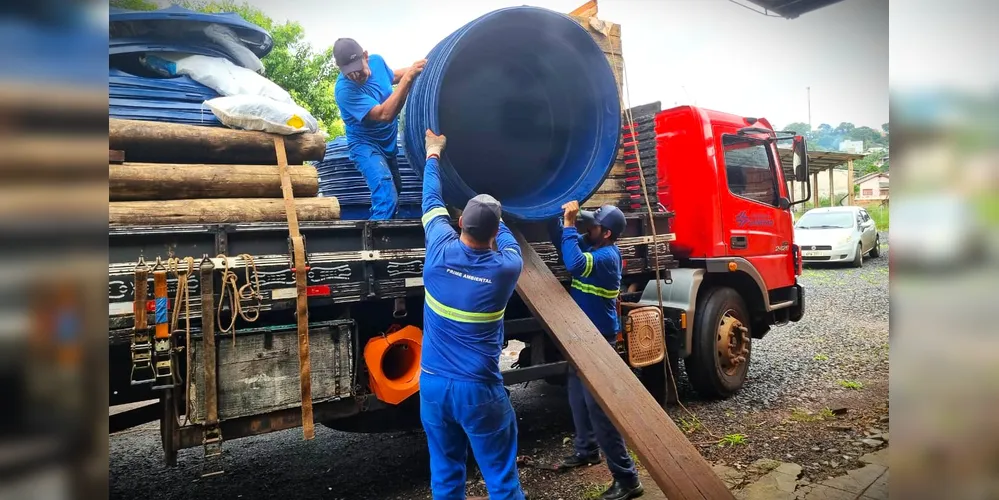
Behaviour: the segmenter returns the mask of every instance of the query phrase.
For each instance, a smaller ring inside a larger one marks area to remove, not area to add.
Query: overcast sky
[[[811,87],[811,124],[850,122],[879,129],[888,119],[888,0],[846,0],[790,20],[763,16],[728,0],[599,0],[599,18],[622,25],[622,40],[632,106],[661,99],[664,108],[679,104],[690,104],[750,116],[766,116],[778,127],[794,121],[808,121],[807,87]],[[472,19],[497,8],[528,4],[568,13],[585,0],[251,0],[276,20],[295,20],[303,25],[308,41],[319,48],[331,45],[339,37],[353,37],[370,53],[381,54],[392,67],[401,67],[425,56],[438,41]]]

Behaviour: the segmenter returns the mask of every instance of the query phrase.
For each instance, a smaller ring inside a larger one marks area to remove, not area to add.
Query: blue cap
[[[589,211],[581,210],[578,217],[587,224],[596,224],[610,231],[614,238],[619,237],[624,231],[626,227],[626,219],[622,211],[618,208],[612,205],[604,205],[593,211]]]

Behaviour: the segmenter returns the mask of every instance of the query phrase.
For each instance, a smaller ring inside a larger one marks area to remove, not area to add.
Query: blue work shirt
[[[422,222],[426,232],[426,255],[423,273],[425,292],[424,324],[421,367],[427,373],[460,380],[493,383],[502,383],[499,362],[504,336],[504,311],[513,293],[523,265],[520,247],[511,232],[501,220],[496,241],[497,249],[472,249],[460,241],[458,234],[453,228],[442,198],[438,159],[429,158],[424,169]]]
[[[570,295],[605,338],[615,337],[619,329],[619,323],[617,309],[617,301],[620,290],[622,271],[622,259],[619,248],[615,245],[605,246],[594,250],[578,232],[575,227],[564,227],[562,231],[561,247],[565,266],[572,277]]]
[[[370,55],[368,59],[371,75],[362,86],[340,73],[335,85],[335,98],[345,125],[348,147],[353,150],[367,146],[375,149],[385,155],[397,155],[398,117],[394,118],[388,122],[380,122],[365,118],[371,109],[385,102],[393,92],[393,71],[380,55]]]

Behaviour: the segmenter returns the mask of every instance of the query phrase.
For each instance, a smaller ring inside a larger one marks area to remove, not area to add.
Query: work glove
[[[446,136],[434,134],[430,129],[426,129],[425,144],[426,153],[428,158],[433,154],[441,155],[446,143]]]

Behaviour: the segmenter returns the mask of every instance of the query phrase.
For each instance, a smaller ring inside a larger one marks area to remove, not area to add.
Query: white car
[[[816,208],[808,211],[799,218],[795,224],[794,235],[795,241],[801,252],[803,263],[830,262],[849,262],[855,267],[861,267],[863,255],[868,254],[872,257],[878,257],[880,253],[880,241],[876,225],[864,208],[854,206]]]
[[[892,217],[897,220],[898,245],[892,256],[893,265],[909,268],[946,269],[964,266],[973,267],[988,258],[989,251],[986,227],[972,204],[957,194],[909,195],[898,200],[892,210]],[[892,244],[895,245],[895,232],[892,232]]]

